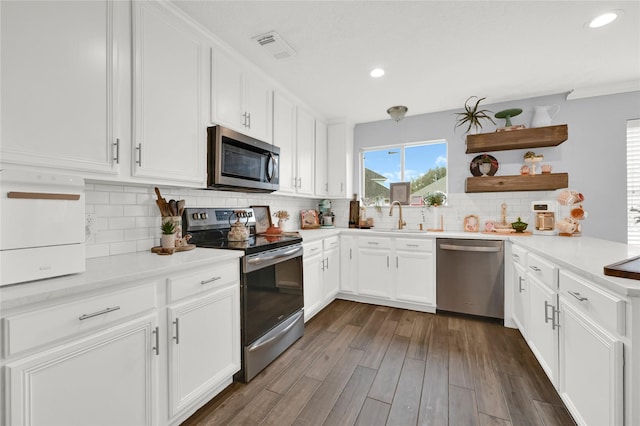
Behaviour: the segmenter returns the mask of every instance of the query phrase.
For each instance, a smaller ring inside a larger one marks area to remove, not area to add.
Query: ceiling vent
[[[277,59],[284,59],[296,55],[295,51],[277,32],[274,31],[254,37],[252,38],[258,42],[259,46],[260,45],[266,49]]]

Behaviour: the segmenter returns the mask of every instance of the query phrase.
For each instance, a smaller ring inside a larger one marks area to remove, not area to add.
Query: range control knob
[[[200,219],[206,219],[208,218],[208,214],[206,212],[202,212],[201,214],[200,212]]]
[[[194,220],[198,220],[200,216],[199,213],[194,213],[193,212],[192,217]]]

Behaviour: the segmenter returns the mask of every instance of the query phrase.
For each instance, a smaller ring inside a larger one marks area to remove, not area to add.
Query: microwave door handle
[[[269,182],[273,180],[276,163],[276,160],[274,155],[270,151],[269,156],[269,165],[266,170],[268,183]]]

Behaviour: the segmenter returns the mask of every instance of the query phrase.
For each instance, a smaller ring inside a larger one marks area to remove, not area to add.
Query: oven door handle
[[[277,259],[289,257],[303,251],[303,247],[296,247],[296,248],[289,250],[275,253],[275,254],[264,256],[258,256],[247,259],[247,264],[254,265],[275,260]]]
[[[294,316],[295,317],[290,318],[290,323],[276,335],[269,338],[264,341],[259,341],[255,343],[249,348],[249,352],[252,352],[261,348],[267,345],[280,338],[284,335],[288,333],[297,323],[300,316],[303,315],[303,311],[301,311]]]

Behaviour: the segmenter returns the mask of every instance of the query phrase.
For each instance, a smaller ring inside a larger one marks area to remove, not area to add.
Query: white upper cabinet
[[[353,126],[344,122],[328,124],[328,153],[327,166],[328,174],[327,178],[328,184],[328,196],[331,198],[352,198],[353,176]]]
[[[329,170],[328,157],[327,134],[327,125],[319,120],[316,120],[315,131],[315,196],[327,197],[329,184],[328,185]]]
[[[280,148],[279,183],[279,192],[284,193],[294,193],[297,182],[295,175],[296,171],[296,165],[295,161],[296,157],[295,128],[296,107],[293,102],[279,93],[275,91],[273,101],[273,144]]]
[[[3,1],[0,6],[1,24],[1,122],[2,162],[70,170],[114,174],[118,172],[117,143],[120,138],[116,113],[119,101],[127,102],[128,98],[119,99],[117,91],[120,78],[117,67],[120,59],[127,57],[128,45],[117,38],[127,34],[128,22],[122,21],[120,12],[129,7],[126,3],[102,1],[68,2],[32,1]]]
[[[297,145],[296,150],[296,172],[297,182],[296,191],[298,194],[310,196],[314,194],[314,180],[315,174],[314,170],[315,148],[315,117],[309,112],[300,107],[297,107],[296,116],[296,141]]]
[[[133,76],[133,139],[132,143],[133,173],[135,177],[156,178],[187,184],[203,185],[205,180],[206,130],[207,48],[199,33],[156,2],[135,1],[133,12],[133,39],[134,53]]]
[[[244,68],[242,64],[231,55],[219,49],[211,49],[212,67],[211,122],[224,126],[266,142],[272,143],[272,102],[273,90],[268,81],[259,75]]]

